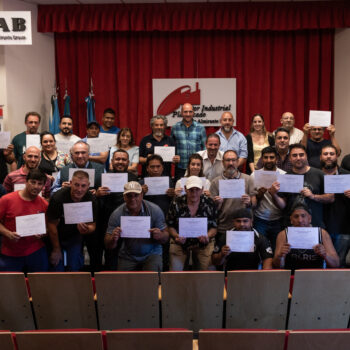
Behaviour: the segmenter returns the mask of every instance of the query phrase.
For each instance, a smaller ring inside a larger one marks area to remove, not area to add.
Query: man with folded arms
[[[258,269],[261,263],[263,269],[272,269],[272,259],[273,257],[271,245],[267,238],[257,232],[252,226],[253,219],[251,210],[247,208],[243,208],[235,210],[232,215],[233,225],[233,228],[227,231],[248,231],[247,235],[252,231],[254,235],[254,252],[239,252],[231,251],[230,247],[226,244],[226,233],[215,238],[215,248],[211,258],[214,265],[227,271],[233,270],[252,269]]]
[[[90,182],[88,173],[79,170],[74,173],[69,187],[67,186],[56,192],[51,198],[47,213],[48,225],[48,232],[52,247],[52,251],[50,255],[50,261],[54,271],[65,271],[63,249],[66,253],[67,261],[67,271],[78,271],[83,267],[84,263],[82,240],[84,235],[91,235],[96,230],[96,223],[97,205],[93,195],[89,191]],[[66,224],[64,212],[64,203],[79,203],[81,202],[92,202],[93,221],[88,223]],[[90,259],[91,255],[89,251]]]
[[[16,231],[16,217],[37,214],[46,212],[48,204],[39,194],[42,190],[47,179],[46,175],[37,169],[32,169],[27,172],[25,188],[19,191],[13,192],[3,196],[0,200],[0,233],[2,237],[0,264],[0,271],[7,271],[40,272],[48,270],[48,261],[47,252],[44,243],[41,238],[41,235],[36,235],[25,237],[21,237]]]
[[[138,182],[132,181],[124,185],[124,199],[125,203],[116,209],[111,216],[109,220],[107,231],[105,235],[105,245],[107,249],[115,249],[119,240],[121,240],[121,245],[118,256],[118,270],[123,271],[162,271],[162,245],[168,241],[169,237],[168,231],[166,226],[163,211],[156,205],[143,199],[143,194],[141,185]],[[150,238],[122,238],[123,233],[121,225],[121,216],[133,217],[138,216],[150,217]]]
[[[217,210],[213,200],[208,197],[203,195],[203,183],[200,177],[195,176],[191,176],[187,178],[185,186],[186,195],[175,198],[170,206],[167,217],[167,222],[171,239],[169,251],[170,259],[170,270],[180,271],[184,270],[185,265],[189,258],[191,250],[192,252],[193,270],[208,270],[210,263],[210,259],[214,246],[214,240],[217,230],[217,225],[216,221],[217,215]],[[179,223],[179,218],[207,218],[207,230],[203,235],[197,238],[188,238],[180,236]]]
[[[25,184],[27,175],[30,170],[38,168],[41,158],[41,154],[39,149],[34,146],[30,146],[32,147],[28,147],[23,156],[24,165],[17,170],[10,172],[6,177],[4,181],[3,185],[7,192],[9,193],[14,191],[15,184]],[[43,197],[48,198],[50,197],[51,181],[49,177],[47,176],[43,189]]]
[[[335,198],[333,203],[324,204],[324,220],[326,228],[331,237],[340,260],[340,267],[345,267],[346,263],[346,257],[350,249],[350,229],[348,220],[348,216],[350,212],[350,186],[342,193],[336,193]],[[337,165],[338,156],[337,155],[337,149],[332,145],[322,147],[320,159],[322,171],[326,175],[343,175],[350,174],[350,172]]]
[[[327,267],[336,268],[339,266],[339,258],[335,250],[329,235],[325,230],[319,227],[318,230],[318,243],[310,249],[293,248],[288,242],[288,228],[287,228],[279,233],[277,238],[275,254],[273,260],[274,267],[294,270],[299,269],[304,269],[323,268],[324,262],[325,260]],[[306,205],[298,204],[291,210],[290,221],[292,227],[311,227],[311,219],[312,221],[311,210]]]

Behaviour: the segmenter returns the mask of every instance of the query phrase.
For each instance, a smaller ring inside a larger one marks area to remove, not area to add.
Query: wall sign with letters
[[[236,78],[202,78],[200,79],[153,79],[153,111],[154,115],[159,114],[164,115],[168,117],[168,126],[172,126],[181,120],[181,105],[185,103],[191,103],[194,108],[194,119],[206,126],[219,126],[222,113],[226,111],[231,112],[236,120]]]
[[[31,11],[0,11],[0,45],[31,45],[32,43],[31,16]]]

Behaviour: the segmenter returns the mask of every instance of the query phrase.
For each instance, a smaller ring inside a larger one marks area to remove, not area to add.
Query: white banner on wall
[[[31,45],[32,43],[31,16],[31,11],[0,11],[0,45]]]
[[[219,126],[222,113],[226,111],[231,112],[236,120],[236,78],[207,78],[203,79],[152,79],[153,91],[153,111],[154,115],[159,114],[168,116],[168,125],[172,126],[181,120],[181,105],[185,103],[190,103],[193,105],[195,114],[194,119],[206,126]]]

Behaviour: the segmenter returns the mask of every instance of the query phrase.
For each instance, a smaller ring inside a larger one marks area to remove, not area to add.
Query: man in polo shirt
[[[261,263],[263,269],[272,269],[272,262],[273,256],[272,249],[269,242],[266,237],[262,235],[252,227],[253,219],[251,210],[247,208],[236,209],[232,214],[233,227],[229,231],[254,231],[254,252],[232,252],[230,248],[226,243],[226,234],[216,237],[215,248],[212,257],[213,264],[222,269],[222,268],[226,271],[234,270],[257,269]]]
[[[0,233],[2,237],[0,264],[0,271],[7,271],[39,272],[48,270],[48,259],[46,249],[40,235],[36,235],[25,237],[21,237],[16,231],[16,217],[37,214],[46,212],[48,204],[39,194],[43,188],[47,178],[39,169],[35,168],[28,171],[26,177],[25,188],[19,191],[13,192],[3,196],[0,200]]]
[[[186,171],[188,163],[189,158],[192,154],[204,149],[206,140],[206,132],[204,126],[193,120],[194,114],[193,106],[189,103],[185,103],[181,109],[182,121],[176,123],[173,127],[171,131],[171,135],[175,141],[178,153],[180,157],[180,161],[176,164],[175,171],[175,181],[183,177]]]
[[[65,271],[64,265],[63,250],[66,251],[67,261],[67,271],[78,271],[84,266],[84,257],[82,251],[82,240],[83,236],[91,235],[96,230],[96,225],[97,205],[93,195],[89,191],[90,182],[89,182],[89,174],[80,169],[74,173],[69,187],[67,186],[56,192],[51,198],[47,213],[48,225],[48,232],[52,247],[52,251],[50,255],[50,261],[54,271]],[[77,203],[79,202],[92,202],[93,222],[86,223],[70,224],[65,224],[64,210],[63,208],[65,203]],[[92,249],[97,249],[93,245]],[[91,261],[91,251],[89,251]]]
[[[30,146],[25,152],[23,156],[24,164],[22,167],[8,174],[5,179],[3,185],[7,192],[8,193],[15,191],[15,184],[25,184],[27,175],[30,170],[38,168],[40,162],[41,156],[40,150],[34,146]],[[47,176],[43,189],[43,197],[48,198],[50,197],[51,184],[51,180]]]
[[[211,181],[218,176],[222,174],[223,170],[224,170],[222,161],[223,157],[223,152],[219,151],[220,143],[220,137],[215,133],[209,135],[206,142],[206,150],[196,152],[201,155],[203,159],[203,172],[205,177],[210,181]]]
[[[247,146],[247,141],[244,135],[235,129],[233,128],[234,120],[232,113],[228,112],[224,112],[221,117],[220,121],[221,127],[216,133],[220,138],[220,151],[224,152],[228,150],[233,150],[237,152],[239,159],[238,163],[238,167],[241,168],[245,163],[248,155]]]
[[[131,181],[124,186],[124,197],[125,203],[115,210],[110,218],[105,238],[105,244],[107,249],[115,249],[119,240],[121,240],[121,247],[118,256],[118,270],[123,271],[162,271],[162,245],[168,241],[169,237],[168,231],[166,226],[163,211],[156,205],[143,199],[143,194],[141,185],[137,182]],[[151,221],[150,238],[122,238],[121,216],[149,216]]]
[[[146,136],[141,140],[139,148],[139,161],[142,165],[142,177],[146,176],[146,168],[145,164],[148,157],[154,154],[154,147],[157,146],[166,147],[171,146],[175,146],[175,143],[172,137],[165,135],[165,131],[168,122],[166,117],[161,115],[156,115],[151,118],[150,123],[152,133]],[[171,176],[171,162],[164,162],[164,170],[163,174],[167,176]],[[173,163],[177,163],[180,161],[180,157],[176,154],[173,158]]]

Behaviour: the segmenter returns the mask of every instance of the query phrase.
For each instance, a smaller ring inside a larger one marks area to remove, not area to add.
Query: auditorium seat
[[[295,271],[293,290],[288,325],[288,329],[316,329],[347,328],[350,314],[350,269],[328,269],[326,270],[299,270]]]
[[[123,329],[123,330],[106,331],[107,343],[107,350],[119,350],[121,349],[130,350],[192,350],[193,342],[193,332],[185,329],[139,329],[127,330]]]
[[[200,330],[198,342],[199,350],[235,349],[236,350],[283,350],[285,341],[285,331],[261,329],[252,330],[236,329],[208,329],[204,330]]]
[[[197,333],[199,329],[206,328],[222,328],[223,310],[224,272],[163,272],[161,275],[162,297],[161,305],[162,307],[162,327],[180,327],[193,330]]]
[[[226,312],[226,328],[261,328],[284,329],[286,324],[288,301],[288,295],[290,280],[290,270],[261,270],[259,271],[231,271],[227,273],[227,289]]]
[[[14,344],[12,335],[10,331],[0,330],[0,349],[3,350],[15,350],[15,346]]]
[[[24,275],[23,273],[0,273],[0,329],[4,330],[19,331],[35,329],[35,326]]]
[[[28,274],[28,279],[31,291],[33,306],[38,329],[61,329],[84,328],[97,328],[97,322],[94,298],[90,272],[81,272],[71,273],[65,272],[63,273],[32,273]]]
[[[159,305],[158,295],[159,277],[157,272],[100,272],[95,274],[95,281],[97,297],[97,303],[100,326],[100,329],[131,328],[156,328],[160,327]]]
[[[102,337],[101,332],[94,330],[53,330],[47,331],[39,330],[41,331],[21,332],[15,333],[18,350],[82,350],[80,349],[89,350],[103,350]]]
[[[288,343],[287,350],[328,350],[332,349],[337,350],[346,350],[350,349],[350,329],[340,329],[336,330],[305,330],[289,331],[288,338]]]

